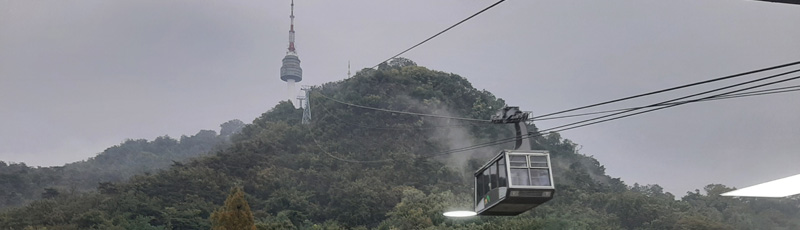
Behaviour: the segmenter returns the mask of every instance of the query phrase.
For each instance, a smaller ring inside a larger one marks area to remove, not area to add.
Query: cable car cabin
[[[548,151],[538,150],[504,150],[475,172],[475,211],[478,215],[501,216],[511,216],[520,214],[552,199],[555,191],[549,155]]]

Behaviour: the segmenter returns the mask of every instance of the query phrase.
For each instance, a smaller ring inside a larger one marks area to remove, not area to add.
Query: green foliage
[[[240,120],[236,119],[232,120],[224,123],[220,125],[221,129],[220,130],[220,135],[223,136],[230,136],[239,133],[241,130],[246,124]]]
[[[0,208],[17,206],[38,199],[50,199],[67,192],[88,192],[111,182],[122,182],[135,175],[155,172],[175,164],[180,164],[192,158],[205,155],[213,151],[225,148],[228,144],[227,139],[239,131],[244,124],[238,120],[232,120],[221,125],[226,135],[217,135],[215,131],[203,130],[192,136],[183,136],[178,140],[165,136],[159,137],[152,141],[142,140],[127,140],[119,145],[111,147],[96,156],[85,161],[76,162],[57,167],[29,167],[22,163],[10,163],[0,162]]]
[[[464,194],[457,196],[450,191],[445,191],[437,193],[426,194],[420,190],[410,187],[402,189],[402,198],[401,202],[396,204],[394,208],[387,214],[388,218],[382,222],[378,229],[421,229],[432,228],[436,226],[446,226],[456,224],[453,220],[448,219],[441,214],[447,211],[460,210],[467,210],[471,209],[472,198]]]
[[[621,179],[608,176],[599,161],[577,151],[576,144],[556,133],[532,138],[532,148],[550,150],[557,190],[554,199],[530,211],[514,217],[478,217],[458,219],[442,217],[442,211],[472,209],[472,172],[501,149],[514,147],[511,143],[477,151],[445,155],[437,154],[444,150],[510,137],[513,130],[501,125],[487,125],[361,109],[343,105],[327,98],[378,108],[483,119],[487,119],[506,103],[488,92],[474,88],[464,77],[419,66],[407,59],[398,59],[374,69],[364,69],[351,78],[314,87],[310,103],[316,112],[311,125],[300,125],[302,112],[287,102],[281,102],[249,124],[231,121],[222,125],[220,135],[208,130],[179,140],[163,137],[152,141],[132,140],[111,148],[91,160],[62,167],[38,168],[0,162],[0,205],[19,206],[0,213],[0,229],[211,229],[213,220],[219,224],[241,212],[245,199],[254,212],[240,216],[250,229],[599,229],[800,229],[800,198],[772,199],[732,198],[718,195],[731,189],[716,183],[678,199],[657,185],[626,185]],[[54,181],[97,186],[97,192],[81,192],[83,187],[72,189]],[[216,154],[188,160],[203,151]],[[158,171],[142,165],[158,165],[168,168]],[[354,163],[349,161],[374,161],[370,163]],[[528,131],[538,131],[532,123]]]

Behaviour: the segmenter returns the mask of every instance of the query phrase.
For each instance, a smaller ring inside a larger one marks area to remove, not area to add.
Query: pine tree
[[[212,213],[210,217],[212,224],[212,230],[256,230],[256,227],[254,223],[254,218],[250,208],[245,198],[244,192],[242,188],[237,186],[232,189],[230,194],[224,203],[224,206]]]

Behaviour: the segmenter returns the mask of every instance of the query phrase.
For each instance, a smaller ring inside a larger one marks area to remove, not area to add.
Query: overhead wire
[[[755,96],[791,92],[800,91],[800,84],[795,86],[790,86],[756,91],[746,92],[734,94],[703,100],[701,102],[727,99],[731,99],[743,97]],[[676,102],[668,103],[663,105],[659,105],[653,106],[653,105],[609,110],[608,110],[567,115],[552,117],[541,118],[533,119],[528,119],[531,121],[536,121],[551,120],[584,116],[591,115],[607,113],[622,111],[628,111],[633,109],[653,107],[662,106],[668,105],[676,103],[680,103],[680,101]]]
[[[673,102],[698,96],[711,93],[744,85],[766,80],[797,72],[800,72],[800,69],[798,69],[764,77],[753,80],[748,81],[727,86],[705,91],[700,93],[697,93],[661,102],[654,104],[649,105],[654,106],[662,105]],[[585,123],[592,121],[619,115],[648,107],[644,107],[625,111],[618,112],[611,114],[571,123],[553,128],[551,129],[556,129],[575,125]],[[658,110],[675,106],[683,103],[673,105],[668,105],[654,109],[652,110]],[[739,92],[743,90],[740,90],[730,92],[731,93]],[[747,89],[751,89],[754,87],[749,87]],[[628,117],[627,115],[622,117]]]
[[[325,98],[344,105],[365,109],[387,112],[401,114],[432,117],[438,118],[459,120],[481,122],[491,122],[491,120],[478,119],[458,117],[430,114],[418,113],[403,111],[385,109],[359,105],[342,101],[317,92],[317,94]],[[530,121],[544,120],[548,120],[582,116],[606,113],[615,112],[623,113],[645,108],[664,106],[674,103],[680,103],[679,100],[711,92],[705,92],[700,94],[696,94],[664,102],[644,106],[594,112],[546,118],[546,115],[538,116],[531,118]],[[800,86],[794,86],[790,87],[787,87],[750,92],[741,93],[741,95],[729,95],[726,97],[707,99],[710,100],[715,100],[726,99],[728,96],[733,98],[743,96],[749,96],[745,94],[751,94],[787,88],[796,88]],[[797,72],[797,70],[791,71],[776,76],[776,75],[771,76],[772,78],[790,73]],[[574,111],[578,109],[570,109],[570,111]],[[755,94],[759,96],[764,94]],[[607,115],[612,116],[617,114]],[[715,91],[721,90],[720,88]]]
[[[516,141],[521,138],[528,138],[542,136],[546,133],[555,132],[559,132],[615,120],[654,111],[685,104],[706,101],[769,94],[798,91],[800,86],[793,86],[762,90],[746,92],[745,91],[793,80],[799,79],[800,76],[790,78],[771,82],[723,93],[713,95],[697,99],[687,100],[682,100],[684,99],[719,91],[757,82],[797,72],[800,72],[800,69],[798,69],[753,80],[711,90],[645,106],[627,109],[623,112],[594,118],[555,127],[539,131],[535,133],[529,133],[521,136],[495,140],[475,145],[442,151],[422,158],[426,158],[473,150],[497,145]],[[640,109],[641,108],[659,107],[654,109],[613,117],[612,116],[618,115]],[[371,163],[367,161],[359,163]],[[591,121],[595,121],[590,123],[582,124]],[[419,114],[422,115],[431,115],[429,114]],[[596,121],[603,118],[607,119]],[[350,103],[343,103],[351,105]]]
[[[505,1],[506,0],[500,0],[470,16],[445,29],[401,52],[372,67],[373,68],[377,68],[380,64],[385,63],[427,42],[459,25],[492,8]],[[411,112],[397,111],[361,106],[337,100],[320,94],[323,97],[339,103],[356,107],[367,109],[372,109],[380,111],[391,112],[401,114],[434,117],[440,118],[460,120],[480,122],[488,122],[489,120],[462,118],[438,115],[415,113]],[[341,161],[357,163],[371,163],[367,161],[356,161],[337,157],[324,150],[317,140],[315,138],[312,133],[312,138],[320,149],[328,155],[333,158]]]
[[[371,160],[357,160],[349,159],[337,156],[331,153],[323,147],[323,146],[320,142],[316,137],[316,135],[311,127],[310,128],[311,124],[310,124],[306,126],[306,128],[310,135],[309,135],[318,149],[328,156],[334,159],[345,162],[354,163],[385,163],[393,161],[393,159]]]
[[[316,138],[309,128],[310,135],[312,139],[320,151],[321,151],[327,155],[337,160],[346,162],[355,163],[385,163],[393,161],[393,159],[373,160],[368,161],[362,160],[356,160],[348,159],[336,156],[326,150],[320,143]]]
[[[705,101],[728,99],[730,99],[743,97],[756,96],[765,95],[783,93],[800,91],[800,86],[798,86],[798,88],[793,89],[779,90],[767,92],[755,93],[749,93],[751,92],[734,95],[729,95],[718,98],[710,99]]]
[[[479,119],[459,117],[441,115],[410,112],[385,109],[359,105],[342,101],[325,95],[317,92],[317,94],[325,98],[338,103],[341,104],[359,108],[373,110],[393,113],[402,114],[421,116],[448,119],[467,121],[476,122],[484,122],[488,123],[492,121],[490,120]]]
[[[443,125],[426,125],[422,127],[385,127],[371,126],[359,124],[354,123],[346,121],[336,116],[333,117],[343,123],[350,125],[368,129],[389,130],[424,130],[433,129],[452,128],[470,126],[476,126],[476,124],[484,124],[482,123],[472,123],[474,122],[468,123],[457,124]],[[326,106],[322,105],[317,105],[317,107],[321,107],[325,112],[332,113]]]
[[[693,103],[706,99],[716,96],[710,96],[704,98],[686,101],[681,103],[665,106],[643,111],[631,114],[627,114],[623,116],[606,119],[585,124],[576,126],[557,129],[551,128],[553,132],[559,132],[591,125],[605,122],[615,120],[640,114],[668,108],[689,103]],[[754,86],[743,89],[721,94],[722,95],[735,92],[739,92],[741,91],[769,85],[776,84],[792,80],[800,79],[800,75],[799,76],[786,79]]]
[[[740,93],[738,94],[747,94],[764,92],[775,91],[787,89],[793,89],[800,88],[800,85],[791,85],[793,86],[788,86],[775,88],[760,90],[746,92]]]
[[[514,141],[520,138],[529,138],[535,135],[540,136],[545,132],[556,132],[568,130],[618,119],[690,103],[712,100],[777,93],[778,91],[747,92],[736,95],[734,93],[800,78],[800,76],[783,80],[710,96],[698,99],[681,101],[681,100],[738,86],[772,78],[799,71],[795,70],[778,75],[725,87],[646,106],[615,110],[620,112],[568,124],[540,131],[534,134],[530,133],[521,136],[493,141],[477,145],[443,151],[432,156],[466,151]],[[755,70],[669,88],[589,105],[565,110],[534,117],[530,120],[542,120],[546,117],[575,111],[647,96],[690,87],[739,77],[800,64],[800,61]],[[363,106],[338,100],[320,93],[322,97],[344,105],[365,109],[402,114],[477,122],[492,122],[488,120],[468,118],[400,111]],[[493,4],[451,26],[397,54],[372,67],[375,68],[421,45],[505,1],[501,0]],[[393,160],[367,161],[358,161],[338,157],[324,150],[312,133],[312,138],[319,148],[329,156],[338,160],[356,163],[374,163],[391,161]],[[653,109],[630,114],[626,113],[649,107],[658,107]],[[594,112],[581,115],[562,116],[561,118],[605,113],[607,112]],[[784,93],[796,90],[785,90]]]
[[[337,156],[331,153],[324,148],[320,142],[316,139],[315,135],[310,127],[307,127],[311,137],[318,149],[324,153],[328,156],[334,159],[345,162],[354,163],[385,163],[395,161],[395,159],[369,160],[359,160],[349,159]],[[331,111],[324,106],[319,103],[314,107],[320,107],[324,109],[324,110],[328,112],[325,117],[331,117],[341,121],[337,116],[332,115]],[[344,122],[350,125],[354,125],[361,126],[361,125]],[[368,128],[376,128],[374,127],[362,126]],[[318,118],[317,123],[319,120],[323,120]]]
[[[735,74],[726,76],[703,81],[682,85],[665,89],[655,91],[622,98],[607,101],[579,107],[560,111],[546,114],[538,116],[532,117],[534,119],[541,118],[588,108],[619,102],[633,99],[652,95],[676,90],[695,86],[730,79],[736,78],[748,75],[782,68],[800,64],[800,61],[793,62],[779,65]]]
[[[573,129],[601,123],[641,114],[685,104],[698,102],[720,97],[729,96],[735,93],[780,83],[793,80],[800,79],[800,76],[790,78],[771,82],[732,91],[709,96],[702,98],[684,101],[648,110],[606,119],[585,124],[581,123],[599,119],[597,118],[589,119],[582,121],[538,131],[535,133],[522,134],[521,136],[496,140],[480,144],[440,152],[429,157],[434,157],[454,153],[468,151],[506,143],[513,142],[521,138],[528,138],[542,136],[546,133],[555,132],[560,132]],[[800,71],[800,70],[796,70],[780,74],[778,76]],[[777,77],[776,75],[766,77],[767,79]],[[751,81],[750,82],[764,80],[762,79]],[[711,90],[715,92],[720,90]],[[722,87],[727,88],[731,87]]]
[[[570,112],[578,110],[622,101],[669,91],[698,85],[721,80],[729,79],[746,75],[785,67],[793,65],[800,64],[800,61],[796,62],[780,65],[770,67],[727,76],[699,82],[693,83],[671,88],[619,99],[608,101],[566,110],[533,117],[529,120],[548,120],[573,117],[623,111],[627,111],[645,108],[666,105],[664,104],[657,104],[639,107],[635,107],[631,108],[610,110],[597,112],[592,112],[573,115],[569,115],[547,118],[546,117],[558,114]],[[320,93],[319,94],[324,98],[329,99],[335,102],[346,105],[359,108],[401,114],[434,117],[439,118],[459,120],[479,122],[491,122],[491,120],[478,119],[458,117],[430,114],[418,113],[394,110],[384,109],[366,106],[350,103],[335,99]]]
[[[411,50],[421,45],[442,34],[457,26],[490,9],[505,1],[506,0],[501,0],[489,6],[468,17],[449,27],[420,42],[401,52],[372,67],[373,69],[377,67],[381,64],[385,63]]]

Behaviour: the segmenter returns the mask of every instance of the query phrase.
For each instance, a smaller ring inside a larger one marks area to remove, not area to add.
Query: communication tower
[[[282,61],[282,66],[280,72],[280,76],[281,80],[287,82],[287,92],[289,101],[291,102],[296,94],[294,83],[302,81],[302,70],[300,66],[300,60],[297,54],[295,47],[295,33],[293,23],[294,19],[293,10],[294,5],[292,0],[291,5],[290,21],[289,40],[289,46],[285,56]]]

